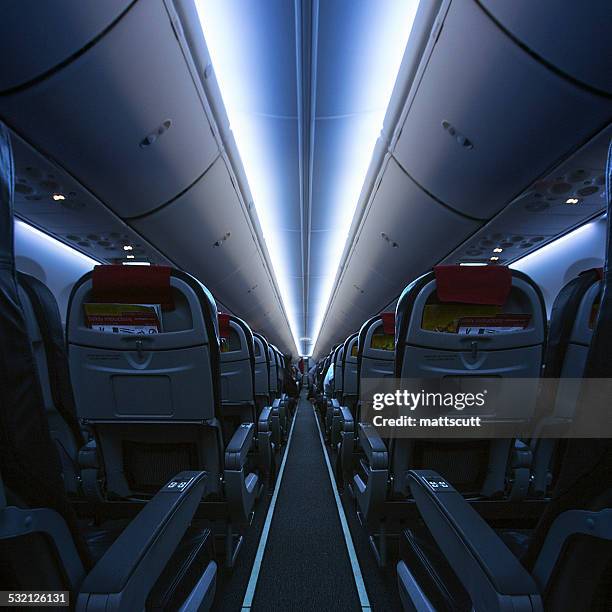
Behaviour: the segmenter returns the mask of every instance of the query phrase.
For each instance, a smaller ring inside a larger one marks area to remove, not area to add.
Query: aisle
[[[326,463],[312,406],[303,394],[299,401],[292,439],[260,568],[251,608],[255,611],[319,610],[361,610],[355,579]]]

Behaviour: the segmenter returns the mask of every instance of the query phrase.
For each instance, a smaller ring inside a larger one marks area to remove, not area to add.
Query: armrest
[[[273,415],[271,406],[265,406],[260,413],[258,420],[258,432],[265,432],[270,431],[271,425],[271,420]]]
[[[100,461],[96,442],[95,438],[92,438],[79,449],[77,460],[79,472],[80,487],[85,497],[90,503],[97,504],[103,501],[103,494],[101,488],[99,479],[100,473]]]
[[[352,431],[354,428],[354,421],[353,416],[350,410],[345,406],[340,406],[340,413],[341,419],[345,425],[350,424]]]
[[[370,468],[378,470],[388,468],[388,450],[385,444],[377,430],[372,424],[366,423],[359,423],[359,442],[367,458]]]
[[[144,609],[147,596],[182,538],[192,519],[204,493],[207,477],[205,472],[183,471],[163,487],[132,521],[94,567],[82,583],[77,600],[77,610],[128,610]]]
[[[541,609],[541,601],[535,581],[492,529],[458,492],[440,475],[430,470],[411,470],[408,475],[408,483],[421,515],[439,547],[469,594],[476,610],[492,610],[513,609],[510,605],[519,605],[519,609]]]
[[[511,463],[511,468],[530,468],[533,460],[533,455],[532,450],[529,445],[522,441],[517,439],[514,443],[514,446],[512,450]]]
[[[81,469],[86,468],[93,469],[97,469],[99,466],[97,446],[95,439],[91,439],[78,450],[78,464]]]
[[[253,444],[255,436],[255,427],[254,423],[242,423],[234,433],[225,450],[225,469],[236,470],[240,470],[246,462],[248,454]]]

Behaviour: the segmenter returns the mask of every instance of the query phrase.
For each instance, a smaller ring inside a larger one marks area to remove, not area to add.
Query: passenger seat
[[[210,556],[210,530],[203,529],[196,538],[184,538],[206,486],[207,474],[199,471],[179,473],[173,476],[113,542],[96,562],[87,541],[87,537],[67,498],[57,446],[50,433],[45,402],[32,346],[39,338],[31,338],[21,300],[24,294],[18,287],[14,256],[13,163],[8,134],[0,123],[0,553],[0,584],[6,590],[69,591],[71,609],[80,610],[98,609],[124,611],[149,608],[172,610],[184,608],[208,610],[215,593],[216,565]]]
[[[537,285],[523,273],[500,266],[471,267],[459,266],[438,266],[409,285],[402,294],[397,306],[395,377],[407,379],[479,376],[500,379],[517,378],[538,380],[541,374],[546,333],[546,313],[543,297]],[[408,493],[406,480],[402,475],[410,469],[431,469],[441,471],[456,488],[468,496],[499,497],[506,493],[516,499],[526,496],[529,481],[531,456],[528,447],[512,439],[461,440],[393,439],[390,449],[390,468],[394,476],[394,492],[404,495]],[[532,425],[536,415],[537,386],[533,385],[533,393],[522,402],[521,413],[526,428]],[[493,330],[498,326],[499,332],[487,334],[458,333],[461,325]],[[453,320],[449,325],[458,329],[444,329],[446,319]]]
[[[34,277],[24,273],[17,273],[19,295],[32,347],[32,351],[43,395],[46,415],[51,435],[56,445],[61,462],[65,488],[70,495],[77,496],[81,491],[81,467],[79,463],[79,452],[95,454],[95,447],[84,448],[88,441],[78,420],[70,376],[61,317],[55,298],[49,289],[40,281]],[[95,486],[98,471],[94,469],[85,480],[90,485]]]
[[[560,467],[560,461],[566,441],[547,437],[540,437],[547,429],[572,421],[579,391],[575,381],[583,376],[597,315],[601,293],[603,269],[591,269],[583,272],[564,286],[556,298],[551,311],[548,340],[545,354],[543,378],[546,384],[542,391],[537,416],[538,420],[536,434],[531,442],[533,456],[532,479],[530,485],[530,495],[544,498],[554,486]]]
[[[79,417],[93,430],[104,462],[105,489],[108,499],[147,498],[179,470],[206,470],[209,474],[207,493],[227,506],[225,517],[228,524],[248,525],[254,504],[262,487],[256,452],[256,423],[244,422],[233,428],[224,423],[221,394],[220,347],[216,304],[211,294],[199,281],[184,272],[164,266],[98,266],[75,284],[69,302],[67,328],[69,358]],[[85,304],[161,304],[161,332],[152,334],[106,333],[89,327],[85,312]],[[231,566],[238,547],[227,560]]]
[[[612,439],[608,438],[568,439],[560,459],[561,467],[549,502],[536,528],[525,536],[522,550],[495,532],[454,489],[444,475],[430,470],[409,471],[408,483],[427,530],[422,539],[410,531],[404,533],[405,552],[397,567],[398,586],[405,610],[458,610],[466,608],[477,612],[503,610],[548,610],[561,612],[610,610],[612,600]],[[601,299],[583,369],[583,379],[612,379],[612,362],[610,358],[610,339],[612,335],[612,237],[608,230],[605,271],[601,280]],[[594,274],[587,273],[562,292],[564,298],[573,297],[577,311],[600,290]],[[584,385],[579,392],[573,417],[580,421],[590,414],[594,402],[601,402],[601,385]],[[554,343],[571,344],[570,328],[574,327],[574,318],[563,323],[554,312],[553,324],[565,324],[566,330],[556,327],[550,340]],[[606,192],[609,224],[612,211],[612,146],[611,142],[606,169]],[[549,372],[562,372],[568,356],[562,349]],[[557,300],[556,306],[563,309],[569,308],[567,299]],[[578,317],[575,321],[580,328],[588,318]]]
[[[257,405],[255,391],[255,343],[252,331],[246,322],[236,316],[219,312],[219,326],[221,341],[221,421],[225,430],[225,438],[229,437],[235,429],[244,423],[257,423],[256,443],[259,460],[258,465],[267,477],[273,477],[274,455],[273,435],[275,423],[278,427],[278,416],[273,414],[272,407],[268,405],[259,410]]]

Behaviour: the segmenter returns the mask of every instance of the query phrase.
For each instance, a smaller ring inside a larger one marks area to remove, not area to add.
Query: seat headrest
[[[441,302],[450,302],[470,304],[496,305],[501,306],[506,302],[510,293],[512,282],[512,273],[510,269],[504,266],[478,266],[440,265],[434,267],[437,296]]]
[[[102,303],[160,304],[163,311],[171,311],[175,309],[174,299],[170,284],[171,268],[167,266],[134,266],[112,265],[99,265],[94,267],[92,278],[92,299]]]
[[[0,122],[0,266],[7,268],[14,268],[14,231],[13,208],[14,172],[13,159],[10,144],[10,137],[4,125]]]
[[[383,330],[385,334],[394,335],[395,333],[395,313],[391,312],[385,312],[380,315],[383,325]]]
[[[229,338],[231,329],[230,320],[230,315],[226,313],[218,313],[219,333],[221,338]]]

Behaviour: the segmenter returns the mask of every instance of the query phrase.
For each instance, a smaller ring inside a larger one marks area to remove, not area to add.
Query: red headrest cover
[[[391,313],[387,312],[380,315],[382,320],[383,326],[383,330],[385,334],[394,335],[395,333],[395,313],[391,312]]]
[[[160,304],[163,311],[173,310],[175,306],[170,283],[171,268],[167,266],[135,266],[113,265],[99,265],[94,267],[92,279],[92,299],[102,303]]]
[[[229,338],[231,329],[230,322],[230,315],[226,313],[218,313],[219,333],[221,338]]]
[[[437,286],[437,295],[441,302],[456,302],[469,304],[504,305],[510,293],[512,282],[512,274],[510,269],[504,266],[475,266],[442,265],[433,267]]]

